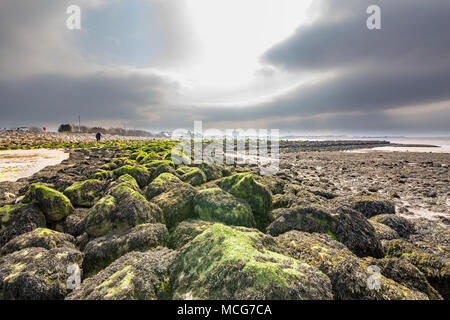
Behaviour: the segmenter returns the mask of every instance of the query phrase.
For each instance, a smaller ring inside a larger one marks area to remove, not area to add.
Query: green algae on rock
[[[40,209],[35,203],[27,204],[19,203],[14,205],[7,205],[0,208],[0,246],[2,246],[15,237],[41,227],[46,228],[46,222],[45,217]]]
[[[81,288],[73,291],[67,298],[69,300],[145,300],[168,299],[170,298],[167,269],[172,262],[177,253],[169,249],[163,247],[159,247],[145,252],[130,252],[115,261],[105,269],[101,271],[97,274],[83,281]]]
[[[214,224],[183,247],[170,268],[172,290],[174,299],[289,299],[332,299],[330,280],[324,274],[317,269],[306,264],[272,250],[276,244],[272,238],[256,230],[239,227],[232,227],[220,224]]]
[[[163,220],[169,230],[173,227],[180,222],[191,218],[195,218],[195,214],[193,208],[193,200],[197,192],[190,184],[182,183],[177,189],[173,189],[167,192],[161,194],[153,198],[150,202],[157,205],[162,210],[163,216]]]
[[[180,179],[171,173],[166,172],[161,174],[150,183],[147,187],[145,194],[146,198],[149,200],[162,193],[169,191],[174,188],[183,183]]]
[[[138,192],[126,186],[118,186],[108,195],[99,200],[96,204],[89,212],[88,216],[84,218],[82,222],[88,234],[95,237],[101,236],[112,232],[116,232],[129,229],[137,225],[147,223],[154,223],[161,222],[162,216],[161,209],[149,202]]]
[[[214,222],[201,220],[188,220],[180,223],[175,228],[170,235],[168,241],[168,247],[175,250],[178,250],[197,236],[214,224]]]
[[[80,268],[83,259],[83,255],[80,251],[70,248],[54,248],[49,250],[42,248],[33,247],[20,250],[4,256],[0,257],[0,299],[23,300],[62,300],[71,291],[67,287],[67,280],[70,275],[67,273],[68,267],[75,265]]]
[[[335,299],[351,300],[358,299],[370,300],[405,299],[428,299],[425,294],[405,287],[398,283],[381,275],[379,277],[379,288],[375,290],[368,285],[368,279],[371,275],[368,270],[370,263],[366,260],[361,259],[357,257],[341,243],[334,240],[329,236],[324,234],[302,232],[298,231],[290,231],[277,237],[276,240],[284,253],[298,260],[309,264],[319,269],[331,279],[333,295]]]
[[[40,207],[48,221],[56,222],[62,220],[66,217],[74,212],[74,209],[68,197],[67,197],[62,193],[58,191],[48,187],[35,183],[30,186],[22,202],[26,203],[33,202],[37,202],[39,207]]]
[[[254,180],[253,176],[250,174],[241,173],[243,174],[236,174],[225,178],[218,183],[219,187],[235,196],[236,197],[245,200],[250,206],[259,229],[264,230],[273,221],[272,217],[269,213],[271,209],[272,201],[272,196],[269,188]]]
[[[146,167],[141,165],[136,166],[126,165],[121,167],[114,170],[113,171],[113,177],[116,178],[120,177],[121,175],[128,174],[132,176],[137,182],[140,188],[142,188],[146,186],[150,181],[150,174]]]
[[[86,246],[84,251],[85,257],[83,263],[83,269],[86,277],[105,268],[116,259],[131,251],[145,251],[152,248],[166,245],[169,235],[166,227],[162,224],[142,224],[123,232],[111,234],[91,240]]]
[[[73,205],[83,207],[91,207],[102,197],[105,184],[101,181],[96,179],[91,179],[83,181],[77,182],[65,189],[64,193],[70,200]]]
[[[32,231],[20,235],[11,240],[3,246],[0,250],[0,255],[4,255],[27,248],[35,247],[39,247],[44,248],[48,250],[55,248],[69,248],[76,249],[74,244],[76,239],[72,236],[67,234],[44,228],[37,228]]]
[[[382,257],[381,243],[376,237],[374,228],[360,213],[345,207],[339,208],[333,212],[329,212],[324,208],[316,206],[310,206],[306,207],[294,207],[287,209],[280,209],[274,210],[275,220],[267,229],[267,233],[273,236],[277,236],[291,230],[295,230],[313,233],[314,232],[327,234],[346,245],[352,251],[359,256],[366,256],[370,255],[376,257]]]
[[[197,168],[192,168],[191,166],[190,170],[185,170],[183,174],[180,176],[181,180],[190,184],[194,186],[197,186],[203,184],[207,182],[207,178],[205,174],[201,169]]]
[[[256,226],[251,207],[244,201],[235,197],[219,188],[211,188],[199,191],[193,201],[194,212],[199,219],[211,221],[222,222],[229,225],[252,227]]]

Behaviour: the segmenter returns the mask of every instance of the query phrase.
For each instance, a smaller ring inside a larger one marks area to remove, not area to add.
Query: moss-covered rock
[[[267,229],[267,233],[273,236],[277,236],[291,230],[296,230],[308,232],[315,232],[328,234],[336,236],[332,233],[336,229],[337,219],[323,208],[310,206],[308,207],[296,207],[285,209],[278,209],[273,211],[272,213],[276,220],[270,224]]]
[[[146,186],[150,181],[150,174],[146,167],[141,165],[134,166],[128,165],[126,165],[121,167],[114,170],[113,171],[113,176],[115,179],[121,176],[121,175],[128,174],[134,178],[137,182],[140,188],[142,188]]]
[[[207,182],[207,178],[205,174],[201,169],[197,168],[190,168],[192,169],[188,171],[181,175],[181,180],[190,184],[194,186],[197,186],[203,184]]]
[[[146,198],[149,200],[162,193],[169,191],[174,188],[183,183],[180,179],[171,173],[165,173],[161,174],[150,183],[147,187],[145,194]]]
[[[77,182],[65,189],[64,193],[70,200],[73,205],[83,207],[90,207],[94,205],[103,195],[104,188],[105,184],[101,181],[97,179],[89,179],[81,182]]]
[[[254,229],[250,229],[226,226],[221,224],[214,224],[182,248],[170,269],[171,279],[171,285],[174,299],[240,299],[244,300],[253,299],[332,299],[330,280],[325,275],[315,268],[272,250],[276,244],[272,238]]]
[[[231,225],[250,227],[255,227],[256,224],[253,216],[251,207],[244,201],[235,197],[219,188],[210,188],[212,189],[200,190],[194,199],[193,203],[195,215],[202,220],[221,222]]]
[[[73,236],[48,229],[44,228],[37,228],[30,232],[21,235],[16,237],[4,245],[0,250],[0,255],[4,255],[27,248],[35,247],[39,247],[44,248],[48,250],[55,248],[67,248],[76,249],[75,244],[74,246],[75,240]]]
[[[54,248],[50,250],[34,247],[20,250],[4,256],[0,257],[0,299],[23,300],[58,300],[63,299],[71,291],[67,287],[67,283],[69,279],[68,266],[75,266],[80,269],[84,255],[76,249],[66,248]]]
[[[193,187],[187,184],[182,184],[177,188],[161,194],[153,198],[151,201],[153,203],[160,207],[163,213],[163,220],[169,230],[178,223],[191,218],[195,218],[195,214],[193,208],[193,200],[197,192]]]
[[[336,240],[344,244],[353,252],[359,256],[367,256],[382,257],[381,243],[376,237],[374,228],[362,214],[348,208],[339,208],[333,212],[321,207],[312,206],[306,207],[294,207],[286,209],[278,209],[273,211],[276,220],[268,226],[267,232],[273,236],[277,236],[291,230],[295,230],[313,233],[314,232],[327,234]]]
[[[15,205],[7,205],[0,208],[0,247],[2,246],[15,237],[41,227],[45,229],[46,225],[45,217],[40,209],[35,203],[27,204],[19,203]]]
[[[30,187],[26,193],[23,200],[24,203],[36,202],[44,214],[47,220],[54,222],[62,220],[66,217],[74,212],[74,209],[68,197],[67,197],[62,193],[58,191],[48,187],[39,184],[34,183]]]
[[[316,267],[330,278],[332,285],[332,289],[335,299],[352,300],[370,300],[427,299],[426,295],[415,290],[412,290],[380,274],[377,279],[379,286],[378,288],[371,287],[368,280],[373,274],[370,268],[371,264],[366,260],[361,259],[356,256],[342,244],[334,240],[329,236],[324,234],[310,233],[295,231],[290,231],[277,237],[276,240],[284,253],[298,260]]]
[[[67,299],[70,300],[145,300],[168,299],[168,279],[167,270],[168,266],[174,259],[176,252],[162,247],[144,252],[131,252],[118,259],[101,272],[83,281],[81,288],[73,292]]]
[[[216,164],[207,163],[203,163],[198,165],[193,165],[201,169],[204,174],[206,175],[207,181],[210,181],[219,179],[223,177],[223,167],[220,166]]]
[[[128,174],[123,174],[125,175],[122,175],[114,181],[110,183],[109,188],[108,186],[107,194],[111,194],[115,192],[113,191],[120,188],[124,186],[129,188],[140,193],[142,191],[141,190],[137,182],[132,176]]]
[[[238,174],[227,177],[222,180],[218,184],[222,189],[230,193],[236,197],[244,200],[250,205],[258,227],[259,229],[264,230],[273,221],[272,216],[270,213],[272,201],[272,196],[269,189],[265,186],[255,181],[252,175],[243,173],[245,174]]]
[[[159,167],[159,166],[163,166],[169,168],[174,168],[175,166],[175,164],[170,160],[153,160],[145,163],[144,166],[149,169],[155,169]]]
[[[370,218],[376,215],[385,214],[395,214],[395,206],[393,201],[389,200],[381,199],[377,197],[373,196],[360,196],[354,197],[351,201],[351,207],[355,210],[361,212],[366,218]]]
[[[273,196],[272,201],[272,208],[275,209],[284,208],[288,208],[293,206],[297,203],[298,199],[295,195],[289,194],[277,194]]]
[[[137,225],[147,223],[156,223],[161,222],[162,216],[161,210],[155,205],[150,203],[138,192],[126,186],[120,186],[113,190],[112,194],[106,196],[99,200],[95,206],[90,210],[88,215],[82,222],[87,233],[91,236],[98,237],[113,232],[117,232],[129,229]]]
[[[113,174],[112,171],[105,170],[103,169],[99,169],[101,170],[96,170],[98,171],[94,173],[93,177],[94,179],[103,180],[108,180],[113,178]]]
[[[178,224],[172,232],[169,237],[168,243],[168,247],[175,250],[179,250],[181,248],[215,223],[214,222],[201,220],[187,220],[189,221],[184,221]]]
[[[123,232],[111,234],[94,239],[87,244],[84,251],[85,257],[83,263],[83,270],[86,277],[103,269],[118,258],[131,251],[143,251],[160,246],[166,246],[169,235],[166,227],[162,224],[142,224]]]

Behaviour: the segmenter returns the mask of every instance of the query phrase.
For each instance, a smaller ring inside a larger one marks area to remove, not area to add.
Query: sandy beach
[[[13,182],[18,180],[18,179],[30,176],[48,166],[52,166],[60,163],[69,157],[69,154],[63,150],[53,149],[36,149],[34,150],[12,150],[0,151],[0,182],[5,181],[9,181]]]

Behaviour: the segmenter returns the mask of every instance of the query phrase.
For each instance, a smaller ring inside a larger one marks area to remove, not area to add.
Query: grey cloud
[[[40,122],[65,122],[75,119],[78,115],[82,115],[84,119],[97,120],[112,120],[116,119],[133,120],[140,120],[144,113],[158,112],[179,89],[178,83],[155,74],[143,75],[124,72],[103,72],[77,76],[51,75],[37,76],[25,80],[7,81],[0,81],[0,95],[2,99],[0,103],[2,116],[0,123],[6,126],[12,121],[16,123],[33,121]]]

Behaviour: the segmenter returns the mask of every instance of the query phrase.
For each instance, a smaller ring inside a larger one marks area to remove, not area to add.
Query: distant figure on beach
[[[102,134],[99,132],[97,132],[96,137],[97,142],[99,142],[101,140]]]

